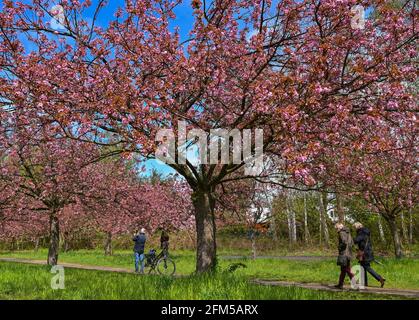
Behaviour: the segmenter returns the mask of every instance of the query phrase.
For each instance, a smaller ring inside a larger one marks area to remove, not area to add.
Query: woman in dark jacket
[[[360,265],[364,268],[364,286],[368,286],[367,273],[370,273],[375,279],[381,283],[381,287],[384,287],[385,279],[381,276],[374,270],[371,267],[371,262],[374,261],[374,257],[372,247],[370,235],[370,231],[360,223],[356,222],[354,225],[357,234],[354,242],[358,245],[359,253],[357,257],[359,260]]]
[[[165,257],[167,257],[168,253],[169,245],[169,237],[168,233],[164,230],[162,230],[160,241],[161,243],[161,248]]]
[[[350,232],[350,230],[341,223],[336,223],[335,227],[338,233],[338,241],[339,239],[338,247],[338,254],[337,265],[339,265],[341,269],[339,279],[339,283],[335,287],[342,290],[343,286],[345,277],[347,274],[352,282],[354,275],[351,271],[351,267],[350,265],[352,257],[352,251],[353,241]]]

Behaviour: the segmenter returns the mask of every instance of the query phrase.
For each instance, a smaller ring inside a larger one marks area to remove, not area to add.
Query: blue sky
[[[171,22],[170,27],[174,32],[176,27],[179,28],[181,40],[182,41],[188,38],[188,34],[192,27],[193,23],[193,11],[191,7],[191,0],[185,0],[175,8],[176,19]],[[124,7],[124,0],[108,0],[108,4],[102,9],[100,15],[97,17],[96,26],[106,27],[111,20],[115,19],[114,15],[118,7]],[[158,160],[147,160],[145,163],[146,170],[145,175],[150,174],[154,170],[164,175],[172,174],[176,172],[167,165]],[[92,6],[85,11],[84,18],[89,22],[93,19],[94,13],[98,0],[92,0]],[[35,49],[31,43],[25,41],[26,49],[28,52]],[[49,9],[51,9],[55,4],[59,4],[59,1],[51,1]],[[0,10],[3,5],[0,1]],[[45,18],[49,20],[49,17]]]
[[[179,28],[181,40],[182,41],[188,38],[188,34],[192,28],[193,22],[193,10],[190,5],[191,1],[189,0],[185,0],[175,8],[176,19],[172,21],[170,26],[172,30]],[[108,6],[103,9],[102,13],[98,22],[101,26],[106,26],[108,22],[112,19],[115,12],[117,8],[124,5],[124,0],[110,0]],[[150,174],[153,169],[162,174],[165,175],[176,173],[173,169],[159,160],[149,160],[145,162],[146,174]],[[97,3],[97,0],[94,0],[93,4]],[[88,16],[89,11],[85,12]],[[89,13],[93,15],[93,11]]]
[[[180,29],[181,40],[186,39],[191,28],[193,23],[193,10],[191,7],[191,0],[186,0],[177,6],[175,10],[176,18],[171,24],[172,31],[175,27],[179,27]],[[114,18],[114,14],[118,7],[124,7],[124,0],[108,0],[108,5],[102,9],[101,14],[98,20],[100,26],[106,26],[108,22]],[[86,19],[89,15],[93,17],[95,5],[98,1],[94,0],[92,2],[92,6],[86,13]]]
[[[174,174],[176,171],[167,165],[158,160],[156,160],[152,159],[145,162],[145,166],[146,172],[143,174],[147,176],[150,174],[151,174],[152,170],[156,170],[159,173],[165,176],[170,174]]]
[[[174,10],[176,17],[170,24],[170,27],[173,31],[177,26],[180,32],[181,41],[188,39],[188,34],[192,27],[193,23],[193,10],[191,6],[191,0],[184,0]],[[96,25],[103,27],[106,27],[110,21],[114,20],[114,15],[118,7],[123,7],[125,0],[108,0],[106,6],[101,10],[101,14],[98,16]],[[164,175],[176,172],[165,164],[158,160],[149,160],[144,164],[149,174],[153,169]],[[84,14],[84,18],[89,22],[92,20],[98,0],[92,0],[92,5]],[[50,1],[50,9],[61,1],[57,0],[55,1]],[[33,49],[30,43],[26,43],[28,52]],[[0,9],[2,9],[3,5],[2,1],[0,1]],[[368,16],[370,12],[367,8],[366,15]],[[33,1],[25,0],[23,2],[31,2]],[[191,155],[188,151],[188,159]],[[47,16],[45,19],[49,19]],[[273,1],[275,4],[276,0]]]
[[[185,0],[175,8],[176,19],[170,22],[170,28],[174,31],[176,27],[179,29],[181,41],[187,39],[193,24],[193,10],[191,6],[191,0]],[[115,17],[114,15],[118,8],[124,6],[124,0],[108,0],[106,6],[101,11],[96,21],[96,26],[106,27],[110,21],[112,21]],[[146,175],[150,174],[152,170],[156,170],[160,173],[164,175],[175,173],[175,171],[167,165],[158,160],[149,160],[145,162]],[[95,10],[98,0],[92,0],[92,6],[85,10],[84,17],[87,22],[92,22]],[[27,52],[31,52],[32,50],[36,50],[35,46],[24,37],[22,40]],[[61,1],[57,0],[50,0],[48,9],[51,9]],[[23,3],[32,3],[32,0],[22,0]],[[2,10],[4,5],[2,0],[0,3],[0,10]],[[46,20],[51,22],[51,17],[45,16]],[[188,151],[188,159],[191,155]],[[82,3],[84,0],[80,0]]]

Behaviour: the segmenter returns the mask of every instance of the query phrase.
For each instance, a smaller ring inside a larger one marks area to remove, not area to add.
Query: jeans
[[[382,277],[374,270],[371,268],[370,263],[371,262],[362,262],[360,263],[364,270],[364,286],[368,286],[368,282],[367,273],[370,273],[377,281],[381,281]]]
[[[144,273],[145,256],[144,253],[136,252],[134,253],[135,261],[135,272],[138,272],[139,270],[139,262],[141,262],[141,267],[140,272],[143,273]]]

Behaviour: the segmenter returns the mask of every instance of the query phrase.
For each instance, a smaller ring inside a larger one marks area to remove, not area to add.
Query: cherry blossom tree
[[[60,235],[61,251],[66,252],[72,249],[72,245],[78,240],[85,239],[95,239],[98,233],[97,228],[89,211],[86,211],[80,200],[85,197],[77,197],[74,202],[67,205],[58,213],[58,217],[60,226]]]
[[[77,197],[83,196],[87,190],[92,190],[92,185],[87,184],[84,175],[84,168],[94,160],[100,158],[100,153],[96,146],[61,138],[54,134],[54,127],[43,126],[38,128],[27,123],[27,118],[17,113],[12,131],[7,137],[7,144],[5,144],[5,159],[1,161],[2,183],[12,190],[13,206],[15,210],[14,219],[21,223],[25,220],[23,216],[35,211],[48,217],[50,242],[48,256],[48,264],[53,265],[57,264],[59,245],[59,214],[65,206],[76,202]],[[34,225],[38,219],[33,219]]]
[[[178,31],[171,28],[175,7],[180,3],[161,0],[139,1],[127,0],[107,25],[97,23],[106,1],[96,1],[90,18],[86,12],[92,1],[61,1],[64,14],[60,30],[52,26],[49,9],[53,1],[37,0],[29,4],[7,0],[0,15],[0,29],[1,103],[5,108],[24,111],[27,118],[40,123],[57,123],[67,138],[98,144],[110,144],[126,152],[135,152],[144,157],[153,157],[158,145],[155,138],[160,129],[173,129],[178,142],[180,137],[177,127],[179,120],[185,121],[188,129],[201,129],[208,133],[212,129],[262,129],[264,134],[263,148],[265,153],[278,158],[276,180],[291,176],[310,184],[315,184],[313,171],[322,170],[321,166],[314,168],[309,164],[332,144],[362,127],[365,121],[385,121],[389,127],[398,125],[412,105],[406,102],[411,98],[404,84],[413,80],[417,74],[411,59],[416,56],[415,1],[408,1],[400,8],[388,6],[385,1],[326,0],[318,1],[264,0],[192,1],[194,23],[187,39],[181,39]],[[241,172],[246,162],[219,164],[183,162],[177,153],[170,166],[183,176],[192,190],[197,236],[197,272],[203,272],[215,269],[216,257],[215,194],[222,183],[235,179],[255,178]],[[352,27],[351,7],[360,4],[376,13],[375,19],[367,19],[363,29]],[[108,139],[109,132],[116,138]]]
[[[0,207],[0,240],[7,242],[11,241],[13,249],[16,241],[23,239],[33,241],[37,250],[39,244],[38,242],[40,238],[48,235],[48,220],[46,216],[35,210],[31,210],[30,199],[24,198],[19,201],[24,201],[27,208],[29,209],[24,209],[18,205],[20,203],[10,202],[7,207],[4,206]],[[19,214],[15,214],[18,210]]]
[[[129,170],[119,161],[96,163],[87,168],[88,172],[85,179],[91,188],[87,190],[81,199],[81,208],[90,219],[95,227],[106,235],[105,254],[112,254],[112,240],[115,236],[134,232],[143,226],[149,233],[161,228],[168,230],[177,230],[190,227],[192,220],[192,214],[189,190],[184,183],[177,181],[161,181],[153,184],[148,181],[143,181],[138,178],[138,173],[133,169]],[[185,197],[178,196],[183,194]]]
[[[330,155],[323,162],[328,167],[323,177],[318,177],[341,193],[362,195],[374,211],[381,215],[388,224],[393,241],[395,256],[399,259],[402,255],[402,248],[399,231],[398,220],[402,212],[407,212],[418,203],[417,193],[419,178],[417,168],[418,140],[418,133],[416,121],[406,122],[398,129],[387,130],[378,124],[364,129],[356,139],[358,144],[364,144],[363,148],[349,149],[343,144],[337,153]]]
[[[112,151],[95,145],[83,143],[76,140],[69,140],[57,135],[54,126],[43,126],[35,127],[28,123],[25,116],[18,112],[8,119],[11,131],[2,142],[2,158],[0,162],[0,184],[2,192],[0,205],[2,234],[2,238],[13,238],[49,236],[50,242],[48,257],[48,264],[56,264],[58,259],[58,251],[60,236],[64,243],[64,249],[67,248],[67,239],[71,233],[80,228],[94,228],[107,234],[107,252],[111,253],[111,240],[113,235],[125,233],[141,225],[146,227],[151,231],[159,227],[170,228],[179,228],[190,225],[191,209],[189,191],[185,184],[175,180],[162,183],[141,182],[134,166],[128,166],[125,159],[120,157],[108,158]],[[178,197],[179,193],[184,194],[186,199]],[[108,160],[99,162],[104,157]]]

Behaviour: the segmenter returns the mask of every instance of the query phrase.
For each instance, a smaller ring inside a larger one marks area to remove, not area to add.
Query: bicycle
[[[156,254],[156,250],[152,249],[151,249],[147,255],[146,253],[146,258],[145,267],[150,267],[148,273],[157,272],[162,275],[166,275],[171,276],[175,274],[176,268],[175,262],[170,258],[169,259],[168,254],[163,251],[161,251],[157,256]]]

